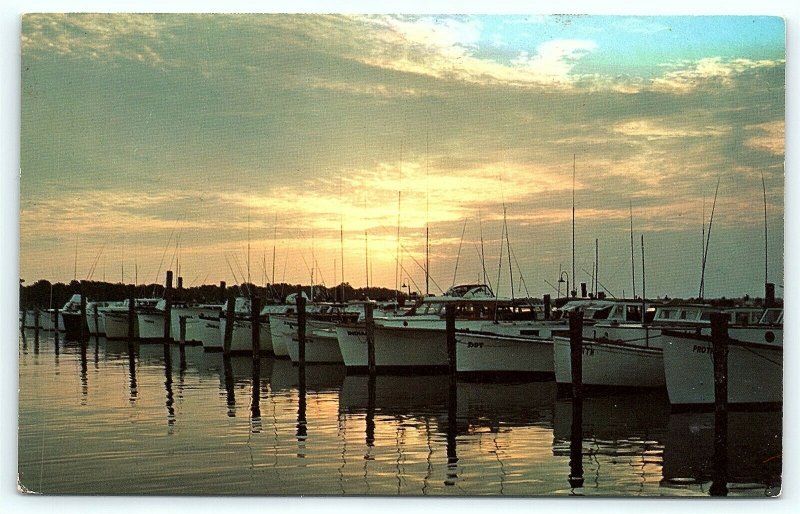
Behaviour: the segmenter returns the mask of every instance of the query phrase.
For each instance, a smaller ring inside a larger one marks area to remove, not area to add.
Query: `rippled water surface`
[[[51,333],[20,338],[19,471],[21,487],[41,493],[105,494],[392,495],[547,495],[706,496],[713,493],[750,496],[776,495],[780,489],[781,457],[781,412],[729,413],[726,441],[715,440],[714,413],[671,413],[665,394],[610,394],[586,399],[577,411],[569,398],[558,398],[554,382],[479,383],[463,381],[451,384],[447,376],[377,376],[373,383],[367,376],[348,376],[343,365],[307,366],[304,384],[297,368],[287,361],[264,357],[255,366],[250,356],[226,358],[193,345],[182,352],[176,345],[133,344],[94,339],[84,345],[54,341]]]

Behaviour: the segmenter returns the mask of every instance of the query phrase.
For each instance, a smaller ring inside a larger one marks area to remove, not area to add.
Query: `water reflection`
[[[172,361],[170,348],[170,344],[163,344],[164,377],[165,399],[165,405],[167,413],[167,422],[170,434],[172,433],[176,418],[174,404],[174,395],[172,387],[173,380],[172,377]]]
[[[262,428],[261,419],[260,401],[261,385],[261,380],[260,376],[261,372],[261,360],[255,357],[252,362],[252,374],[251,397],[251,433],[260,433]]]
[[[662,486],[672,488],[684,488],[689,484],[711,484],[708,494],[726,494],[735,489],[752,489],[770,496],[778,494],[781,486],[782,448],[782,412],[776,411],[738,412],[732,411],[727,413],[727,420],[719,419],[714,412],[692,412],[674,413],[670,415],[664,451]]]
[[[136,348],[133,342],[128,342],[127,345],[128,367],[129,381],[129,401],[131,404],[135,404],[138,394],[136,371]]]
[[[212,494],[549,495],[708,495],[720,491],[732,495],[777,494],[781,484],[781,412],[730,412],[724,431],[712,413],[671,413],[667,400],[660,394],[614,394],[585,398],[582,404],[557,398],[554,382],[490,383],[451,381],[449,376],[349,376],[342,365],[308,366],[304,371],[287,361],[203,352],[202,348],[95,340],[91,395],[88,380],[88,346],[75,341],[55,345],[55,334],[40,335],[39,353],[58,352],[59,361],[24,354],[34,335],[28,332],[26,344],[20,335],[19,471],[22,483],[50,493]],[[58,367],[81,372],[57,374]],[[182,449],[180,458],[174,458],[176,443]],[[173,430],[180,414],[180,430]],[[164,431],[165,410],[169,430]]]

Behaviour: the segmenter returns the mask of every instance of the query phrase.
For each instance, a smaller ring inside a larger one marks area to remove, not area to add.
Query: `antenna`
[[[593,287],[594,291],[596,297],[599,291],[598,287],[599,281],[599,239],[596,238],[595,243],[595,262],[594,285]]]
[[[642,265],[642,297],[643,305],[646,298],[646,286],[645,263],[645,250],[643,234],[641,236],[641,243]],[[642,313],[644,315],[644,308]]]

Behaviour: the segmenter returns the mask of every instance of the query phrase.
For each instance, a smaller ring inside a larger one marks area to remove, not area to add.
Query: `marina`
[[[33,13],[22,16],[19,294],[17,344],[19,371],[18,489],[31,494],[346,496],[615,496],[776,497],[787,484],[783,471],[784,335],[785,169],[785,19],[771,16],[617,16]]]
[[[574,426],[572,400],[558,396],[554,381],[476,382],[458,380],[453,387],[446,376],[351,375],[342,364],[307,366],[304,382],[290,361],[263,356],[255,367],[250,356],[225,357],[222,352],[205,352],[198,346],[129,343],[95,338],[84,343],[55,341],[52,333],[40,335],[37,343],[30,329],[20,337],[20,417],[19,468],[22,485],[49,495],[79,490],[86,494],[285,495],[462,495],[709,496],[714,484],[724,479],[728,496],[774,496],[781,488],[781,411],[731,412],[727,430],[727,478],[715,475],[720,454],[714,443],[714,413],[704,412],[672,413],[663,392],[622,393],[585,398],[580,428]],[[583,467],[581,477],[572,475],[577,466]]]

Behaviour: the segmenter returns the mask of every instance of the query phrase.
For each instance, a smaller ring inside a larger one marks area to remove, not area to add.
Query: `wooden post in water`
[[[582,365],[583,313],[577,309],[569,313],[569,326],[570,348],[571,363],[572,385],[572,394],[573,398],[582,398]]]
[[[165,342],[170,341],[171,337],[170,330],[171,332],[171,312],[172,294],[173,272],[169,269],[166,273],[165,289],[164,293],[165,305],[164,315],[163,338]]]
[[[135,286],[131,285],[129,289],[128,308],[128,341],[131,342],[135,339],[135,329],[137,321],[135,310]]]
[[[545,320],[549,320],[551,316],[551,297],[548,293],[543,296],[544,312],[544,318]]]
[[[714,371],[715,413],[714,448],[714,461],[712,483],[709,493],[713,496],[726,496],[728,492],[727,483],[727,450],[728,414],[728,316],[722,312],[711,313],[711,328],[712,350]]]
[[[260,298],[254,295],[251,299],[251,325],[252,349],[253,359],[258,360],[260,357],[260,315],[261,305]]]
[[[58,345],[59,334],[58,327],[59,312],[58,308],[53,308],[52,311],[52,316],[54,331],[54,337],[56,345],[56,349]]]
[[[185,345],[186,339],[186,326],[187,316],[179,316],[179,345],[182,349]]]
[[[81,282],[80,295],[81,296],[80,303],[80,319],[79,340],[82,342],[88,341],[88,332],[87,309],[86,295],[83,286],[83,282]]]
[[[99,338],[100,335],[99,330],[99,317],[98,306],[95,302],[95,304],[93,304],[93,315],[94,319],[95,335],[96,338]]]
[[[306,298],[299,294],[296,301],[297,311],[297,321],[298,325],[297,329],[298,335],[299,357],[299,365],[304,369],[305,365],[306,347]]]
[[[177,277],[177,287],[176,298],[179,302],[182,298],[183,288],[183,278],[184,277],[181,276]]]
[[[375,374],[376,370],[374,338],[374,305],[370,302],[365,303],[365,335],[367,344],[368,366],[368,372],[371,376]]]
[[[34,309],[34,331],[36,336],[38,337],[38,333],[40,328],[40,310],[38,307]]]
[[[219,302],[224,303],[227,297],[226,282],[224,281],[220,281],[219,286]]]
[[[727,411],[728,396],[728,316],[722,312],[715,312],[711,314],[711,332],[714,373],[715,412],[723,412]]]
[[[225,356],[230,355],[235,317],[235,306],[236,298],[234,293],[231,293],[228,298],[227,303],[226,318],[226,322],[223,341],[223,352]]]
[[[451,379],[457,375],[457,355],[455,331],[455,304],[450,303],[445,306],[446,335],[446,339],[448,358],[448,369]]]

